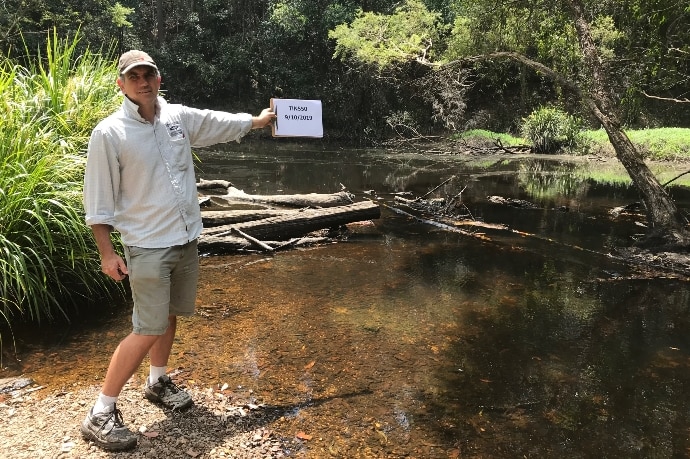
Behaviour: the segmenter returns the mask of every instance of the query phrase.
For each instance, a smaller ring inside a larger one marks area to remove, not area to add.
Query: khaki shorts
[[[163,335],[168,327],[170,315],[183,316],[190,316],[194,313],[199,269],[197,242],[196,240],[184,245],[167,248],[155,248],[125,247],[125,255],[134,306],[132,315],[133,333],[143,335]]]

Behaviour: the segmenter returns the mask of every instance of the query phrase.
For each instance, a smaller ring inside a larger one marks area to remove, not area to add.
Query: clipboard
[[[272,128],[272,135],[275,137],[306,137],[319,138],[323,137],[322,112],[322,105],[320,100],[284,99],[272,98],[270,101],[270,107],[276,115]]]

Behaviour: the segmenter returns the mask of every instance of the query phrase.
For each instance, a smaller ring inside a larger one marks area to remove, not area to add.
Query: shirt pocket
[[[170,139],[169,142],[171,162],[174,166],[176,168],[181,171],[186,171],[191,166],[192,158],[190,145],[186,137],[180,137],[182,138]]]

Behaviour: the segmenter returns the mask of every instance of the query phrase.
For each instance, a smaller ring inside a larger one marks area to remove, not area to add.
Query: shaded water
[[[267,151],[245,146],[241,152],[200,152],[203,179],[227,179],[250,194],[338,192],[342,185],[359,197],[374,196],[383,204],[395,206],[392,193],[410,191],[419,197],[453,175],[457,177],[440,191],[451,196],[462,193],[465,210],[485,222],[506,224],[516,232],[486,229],[484,237],[462,235],[416,222],[385,207],[375,226],[358,229],[349,242],[267,256],[261,254],[203,257],[197,316],[182,323],[171,364],[188,384],[210,385],[227,383],[249,389],[268,404],[287,407],[276,428],[289,432],[303,431],[315,437],[299,454],[311,457],[569,457],[685,457],[690,451],[690,325],[687,281],[667,278],[650,280],[636,279],[634,269],[606,256],[611,246],[628,240],[640,231],[632,217],[611,221],[607,210],[637,199],[628,186],[599,184],[583,179],[584,163],[570,164],[549,160],[379,154],[365,151]],[[64,331],[60,341],[22,344],[22,371],[40,381],[67,386],[74,380],[101,382],[112,348],[129,329],[125,309],[113,312],[106,324]],[[539,209],[516,209],[487,203],[490,194],[537,202]],[[676,199],[684,201],[683,189],[675,189]]]

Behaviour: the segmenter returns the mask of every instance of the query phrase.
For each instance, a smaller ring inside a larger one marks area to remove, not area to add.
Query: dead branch
[[[231,227],[231,231],[236,233],[266,251],[271,252],[274,250],[271,246],[247,234],[235,227]]]
[[[199,238],[199,249],[201,253],[212,253],[216,254],[225,253],[231,253],[241,251],[255,251],[256,245],[244,238],[230,235],[217,237],[213,236]],[[299,238],[295,238],[288,241],[261,241],[265,244],[272,247],[274,252],[290,248],[296,248],[321,244],[325,243],[332,240],[326,237],[316,236],[307,236]]]
[[[455,176],[454,175],[444,181],[422,196],[415,199],[419,201],[424,199],[435,191],[442,187],[444,185],[449,182],[455,178]]]
[[[666,101],[676,103],[690,103],[690,99],[686,98],[685,99],[669,98],[666,97],[656,96],[648,94],[644,91],[642,91],[642,94],[646,97],[652,99]]]
[[[687,171],[680,174],[668,181],[661,185],[664,187],[668,185],[681,177],[689,173],[690,173],[690,171]]]

